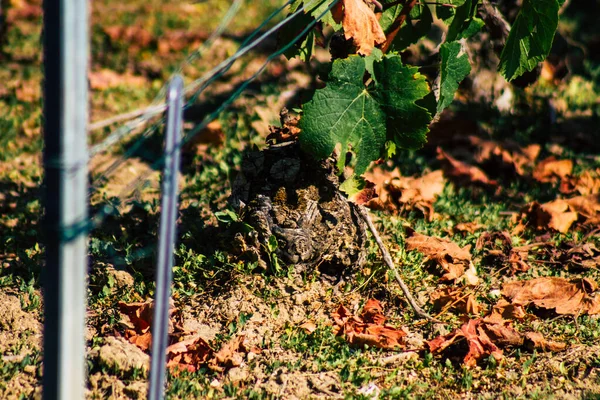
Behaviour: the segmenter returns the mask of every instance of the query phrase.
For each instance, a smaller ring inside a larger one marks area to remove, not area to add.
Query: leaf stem
[[[382,254],[384,262],[393,273],[395,278],[398,283],[408,302],[415,312],[418,315],[431,321],[440,323],[441,321],[431,316],[420,307],[410,292],[410,291],[402,279],[395,266],[390,254],[382,240],[368,213],[367,209],[362,205],[357,205],[357,209],[360,216],[367,224]]]

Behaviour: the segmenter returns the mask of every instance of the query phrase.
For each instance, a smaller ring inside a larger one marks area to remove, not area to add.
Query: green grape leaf
[[[322,13],[326,12],[324,16],[321,19],[322,22],[333,27],[334,31],[339,31],[342,27],[341,23],[336,22],[333,17],[331,10],[325,12],[331,5],[335,0],[297,0],[292,2],[290,6],[289,13],[292,13],[298,10],[303,3],[305,6],[304,12],[309,15],[317,19]]]
[[[465,37],[463,32],[468,32],[472,21],[476,13],[479,0],[466,0],[464,3],[456,8],[454,16],[448,30],[446,38],[446,42],[451,42]]]
[[[536,67],[538,63],[544,60],[549,53],[558,24],[559,3],[555,0],[524,0],[522,7],[513,25],[500,58],[499,72],[509,81]]]
[[[312,16],[305,14],[300,14],[294,18],[280,30],[277,38],[278,46],[279,47],[285,46],[295,38],[299,34],[300,34],[307,25],[315,20]],[[309,31],[305,36],[283,53],[289,59],[297,57],[304,61],[309,61],[313,53],[314,49],[315,36],[313,31]]]
[[[447,24],[450,24],[455,14],[456,7],[460,6],[465,3],[465,0],[447,0],[442,3],[436,5],[436,16]],[[449,7],[442,4],[454,5],[455,7]]]
[[[390,28],[399,15],[402,9],[402,4],[398,4],[388,8],[384,10],[379,19],[379,22],[384,32],[387,32]],[[395,0],[389,0],[382,3],[384,6],[388,3],[390,3]]]
[[[438,114],[444,109],[453,101],[454,95],[459,86],[460,82],[470,73],[471,68],[468,56],[466,53],[461,54],[461,42],[443,43],[440,49],[441,59],[441,67],[440,92],[439,99],[436,110]]]
[[[365,66],[367,71],[371,77],[375,80],[377,80],[376,79],[374,71],[374,63],[377,62],[381,61],[383,57],[383,52],[379,49],[375,47],[372,51],[370,55],[366,56],[365,55],[364,61],[365,59]]]
[[[334,62],[326,87],[316,91],[311,101],[304,105],[304,112],[301,122],[302,132],[300,136],[300,144],[318,159],[327,158],[333,151],[337,144],[342,144],[338,163],[339,171],[343,170],[349,145],[356,156],[355,174],[360,175],[365,172],[371,161],[377,159],[386,140],[385,131],[385,114],[376,101],[364,86],[363,79],[366,70],[364,58],[357,56],[352,56],[346,59],[339,59]]]
[[[302,118],[300,124],[302,131],[299,138],[302,147],[316,158],[321,159],[328,157],[334,150],[337,145],[341,145],[338,168],[341,172],[346,164],[346,152],[350,150],[355,154],[354,172],[358,177],[365,172],[371,162],[391,152],[392,146],[385,143],[390,139],[397,147],[410,148],[419,148],[425,143],[431,116],[427,109],[415,103],[424,98],[429,92],[428,84],[416,67],[409,67],[402,64],[400,57],[396,55],[385,55],[380,61],[372,59],[373,81],[366,87],[364,81],[367,65],[364,57],[356,56],[335,60],[327,80],[326,87],[316,91],[312,99],[304,105]]]
[[[403,65],[399,55],[385,55],[382,61],[374,65],[375,75],[377,79],[374,94],[387,116],[387,137],[395,142],[399,147],[411,149],[421,148],[425,143],[431,116],[427,109],[415,103],[424,98],[430,91],[429,86],[424,76],[418,73],[418,68]]]
[[[392,49],[395,51],[402,51],[412,44],[416,43],[420,39],[429,33],[433,22],[433,18],[429,7],[425,6],[420,6],[422,9],[418,17],[409,16],[406,21],[406,22],[401,28],[398,34],[392,44]],[[414,19],[418,20],[413,24]]]

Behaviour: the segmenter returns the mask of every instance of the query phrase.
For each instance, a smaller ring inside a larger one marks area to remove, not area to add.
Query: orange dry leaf
[[[444,272],[440,280],[445,281],[452,281],[456,280],[464,275],[465,269],[470,267],[471,261],[470,245],[466,246],[462,248],[453,242],[448,240],[435,237],[426,236],[409,229],[406,241],[406,251],[416,250],[424,254],[430,260],[434,262],[441,267]],[[471,280],[470,284],[475,284]]]
[[[516,304],[512,304],[504,299],[500,299],[493,307],[492,311],[489,315],[484,318],[486,322],[498,323],[508,319],[516,320],[535,319],[535,316],[527,313],[522,305]]]
[[[573,169],[573,162],[570,160],[557,160],[554,156],[550,156],[539,163],[533,172],[533,178],[540,182],[546,183],[547,182],[556,183],[559,179],[564,178],[571,174]]]
[[[446,176],[456,181],[460,184],[471,184],[482,185],[488,187],[493,186],[493,187],[497,186],[497,181],[489,179],[485,173],[480,169],[467,163],[455,159],[438,147],[437,150],[437,158],[442,164],[442,168]]]
[[[508,232],[484,232],[478,239],[476,245],[476,250],[483,250],[484,258],[485,262],[489,264],[499,264],[499,266],[503,266],[507,265],[510,269],[511,274],[528,271],[530,267],[527,261],[530,249],[541,244],[539,243],[516,247],[512,246],[512,239]]]
[[[442,192],[446,183],[441,170],[434,171],[426,174],[420,177],[401,177],[397,169],[390,171],[386,171],[380,168],[375,168],[372,172],[365,174],[366,179],[375,183],[378,198],[371,200],[368,204],[369,208],[391,211],[419,209],[430,221],[433,216],[433,204]]]
[[[505,283],[502,290],[502,294],[507,297],[516,305],[526,306],[532,304],[538,307],[548,309],[553,309],[558,314],[565,314],[572,315],[587,314],[591,315],[600,313],[600,297],[596,295],[591,296],[597,289],[597,283],[589,278],[566,280],[568,279],[557,277],[544,277],[525,281],[517,281]]]
[[[545,339],[542,334],[535,332],[529,332],[524,335],[529,345],[532,349],[543,351],[548,351],[555,352],[562,351],[566,349],[567,345],[566,343],[549,340]]]
[[[337,335],[344,335],[346,339],[351,345],[360,346],[367,345],[373,347],[388,349],[393,349],[404,346],[402,339],[406,334],[404,331],[385,324],[385,318],[380,302],[374,299],[370,299],[365,305],[360,317],[353,316],[344,306],[340,305],[333,315],[334,320],[337,326]]]
[[[468,352],[464,356],[463,361],[466,366],[471,367],[476,366],[477,362],[487,356],[492,356],[499,361],[503,358],[503,353],[491,340],[487,333],[482,329],[483,319],[470,320],[458,329],[446,335],[441,335],[432,340],[426,342],[430,352],[433,354],[438,354],[448,349],[451,345],[460,340],[466,340],[468,344]]]
[[[214,352],[208,343],[200,337],[195,337],[179,342],[173,344],[166,349],[167,362],[167,366],[174,374],[179,370],[185,370],[190,372],[194,372],[202,365],[207,363],[214,353]]]
[[[517,218],[520,222],[513,232],[516,235],[522,232],[528,226],[537,230],[545,230],[549,229],[564,233],[568,232],[571,226],[578,218],[577,213],[570,210],[567,202],[561,199],[542,204],[535,201],[526,205]]]
[[[385,35],[374,12],[363,0],[342,0],[344,8],[342,23],[346,40],[352,39],[357,48],[358,54],[365,55],[370,55],[375,45],[379,45],[384,43],[386,39]]]
[[[149,349],[152,341],[152,336],[150,331],[150,327],[152,323],[153,313],[153,301],[146,301],[127,304],[123,302],[118,303],[119,310],[126,316],[130,323],[128,329],[125,330],[125,337],[130,343],[134,344],[144,351]]]
[[[592,225],[600,222],[600,193],[586,196],[579,196],[569,199],[558,199],[547,203],[541,204],[533,202],[524,207],[517,219],[520,220],[519,224],[515,229],[515,233],[520,233],[528,226],[539,230],[552,229],[562,233],[568,232],[574,222],[581,218],[586,225]]]
[[[228,368],[240,366],[243,361],[243,357],[240,353],[246,353],[248,352],[244,345],[245,335],[241,335],[236,338],[231,339],[229,342],[225,343],[219,351],[215,353],[209,364],[209,368],[214,371],[221,372]]]
[[[509,170],[513,174],[521,176],[525,176],[525,167],[530,167],[537,157],[542,147],[536,143],[525,147],[521,147],[515,143],[509,141],[501,142],[486,140],[476,136],[469,136],[469,143],[477,148],[473,159],[479,164],[485,164],[497,169]]]
[[[445,288],[438,289],[431,293],[430,298],[433,303],[434,308],[439,311],[446,309],[453,309],[463,313],[479,315],[480,307],[473,293],[465,293],[463,288],[457,288],[447,287]]]
[[[575,177],[569,176],[564,178],[561,182],[559,189],[561,193],[568,194],[576,192],[584,196],[600,193],[600,168],[593,171],[586,170],[579,176]]]

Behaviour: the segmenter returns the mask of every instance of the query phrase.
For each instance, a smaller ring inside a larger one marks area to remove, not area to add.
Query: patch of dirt
[[[2,355],[1,364],[7,365],[12,364],[20,364],[27,356],[32,356],[40,350],[42,343],[42,325],[39,320],[38,312],[26,312],[22,310],[19,297],[0,290],[0,351]],[[23,395],[29,398],[41,398],[37,367],[33,365],[26,365],[23,371],[12,375],[9,380],[0,384],[0,399],[16,398]]]
[[[150,362],[150,357],[135,345],[130,343],[123,338],[111,337],[107,337],[104,343],[101,347],[92,349],[88,355],[93,359],[97,359],[99,364],[119,371],[127,374],[132,373],[136,370],[148,371]]]

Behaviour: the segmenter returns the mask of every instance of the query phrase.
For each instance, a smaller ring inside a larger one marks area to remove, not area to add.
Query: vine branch
[[[393,273],[395,278],[398,283],[408,302],[418,316],[434,322],[442,322],[431,316],[420,307],[410,292],[409,288],[405,284],[396,268],[389,252],[385,246],[365,207],[362,205],[357,205],[358,212],[361,217],[366,223],[374,238],[382,254],[384,262]]]

